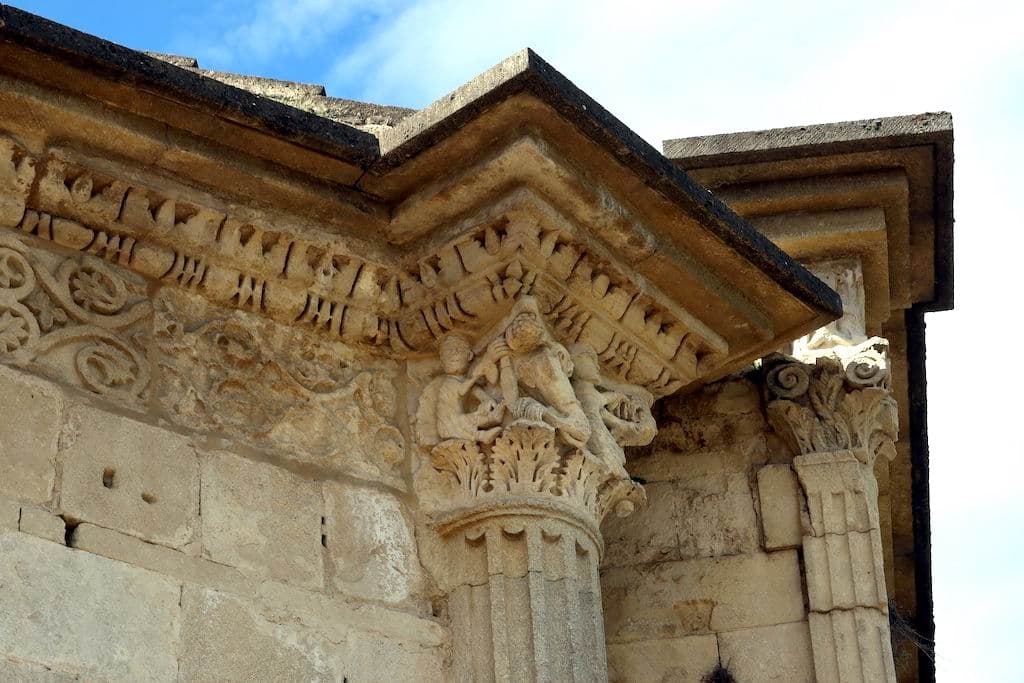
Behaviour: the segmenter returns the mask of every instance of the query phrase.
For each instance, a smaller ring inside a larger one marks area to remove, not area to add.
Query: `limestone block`
[[[718,382],[708,386],[707,391],[713,395],[712,409],[715,414],[725,415],[760,414],[761,406],[761,391],[758,385],[748,379],[737,379]]]
[[[60,457],[63,471],[60,499],[61,508],[70,517],[127,533],[150,542],[181,548],[193,541],[198,525],[199,499],[199,468],[196,453],[186,438],[168,431],[87,406],[78,405],[69,408]]]
[[[608,645],[609,683],[698,683],[719,663],[718,644],[714,635],[697,635],[681,638],[662,639],[621,644]]]
[[[423,576],[418,557],[412,522],[405,508],[394,495],[379,490],[327,481],[324,485],[325,512],[324,541],[330,561],[331,573],[330,580],[335,589],[348,594],[395,603],[408,599],[422,590]]]
[[[347,613],[341,609],[334,617],[334,629],[310,629],[300,618],[270,617],[250,602],[206,588],[187,586],[183,595],[182,650],[180,680],[342,681],[389,681],[442,680],[443,650],[437,647],[426,647],[396,638],[377,635],[355,628],[346,622]]]
[[[801,543],[803,533],[800,515],[800,499],[799,486],[796,475],[788,465],[767,465],[758,471],[757,478],[765,547],[769,550],[775,550],[798,547]]]
[[[798,621],[803,618],[804,610],[800,571],[796,550],[787,550],[774,553],[698,559],[627,568],[612,568],[601,573],[607,642],[625,642],[655,638],[674,637]]]
[[[54,671],[42,665],[25,662],[21,662],[0,658],[0,681],[7,683],[73,683],[79,679],[76,674]]]
[[[762,682],[777,681],[781,683],[815,683],[815,675],[810,636],[807,621],[719,633],[718,640],[721,660],[738,681],[755,681]]]
[[[5,531],[0,532],[0,585],[5,587],[0,593],[0,658],[40,662],[55,670],[80,673],[85,680],[177,681],[178,604],[181,584],[166,577],[116,561],[63,547],[25,534]]]
[[[303,479],[279,467],[243,458],[227,452],[203,454],[201,461],[202,493],[202,532],[204,556],[218,562],[238,567],[243,570],[308,587],[320,588],[323,584],[321,525],[323,501],[320,484]]]
[[[22,506],[21,511],[19,529],[23,532],[61,544],[65,544],[65,523],[62,519],[46,510],[30,506]]]
[[[62,402],[59,390],[52,384],[27,376],[5,367],[0,367],[0,395],[3,401],[3,416],[0,420],[0,495],[37,503],[49,501],[53,492],[58,437],[61,424]]]
[[[670,424],[663,426],[659,425],[659,432],[652,447],[630,457],[628,467],[631,474],[648,482],[684,480],[719,473],[745,472],[754,466],[764,464],[768,458],[765,428],[759,420],[755,428],[750,428],[751,434],[738,435],[734,432],[718,441],[701,442],[701,445],[681,446],[664,441],[672,439],[672,432],[677,428]],[[750,422],[749,418],[743,417],[740,422]]]
[[[315,633],[290,624],[276,624],[263,619],[246,603],[240,599],[208,588],[187,585],[182,596],[183,622],[181,636],[182,642],[179,678],[184,681],[199,680],[243,681],[248,680],[330,682],[341,680],[343,673],[333,668],[330,655],[332,647],[331,642]]]
[[[16,501],[0,497],[0,528],[10,529],[16,531],[19,527],[21,508],[20,504]]]
[[[242,595],[254,594],[255,590],[252,582],[237,569],[191,556],[179,551],[142,541],[133,537],[83,522],[74,529],[71,540],[72,547],[154,571],[176,579]]]
[[[735,473],[687,480],[676,484],[676,504],[675,527],[679,538],[681,559],[734,555],[758,551],[759,538],[752,494],[746,473]]]
[[[608,567],[648,563],[680,559],[680,540],[677,528],[679,508],[677,498],[677,488],[670,483],[656,482],[645,485],[647,504],[623,519],[615,515],[608,515],[602,526],[602,532],[605,542],[605,553],[602,565]]]
[[[156,379],[156,397],[171,419],[189,428],[226,433],[258,448],[274,450],[300,463],[404,488],[400,465],[405,456],[405,440],[395,424],[397,364],[305,330],[275,323],[263,317],[210,305],[198,297],[172,288],[162,288],[154,302],[158,371]]]
[[[720,472],[669,483],[647,484],[649,503],[628,517],[608,519],[603,527],[607,546],[606,566],[618,566],[637,563],[743,554],[758,551],[759,538],[753,500],[745,472]]]
[[[353,630],[366,634],[388,638],[425,648],[438,648],[447,644],[447,630],[435,621],[402,611],[370,603],[347,601],[272,580],[258,583],[256,605],[261,615],[266,619],[277,622],[298,622],[335,642],[345,640]]]
[[[851,532],[844,534],[829,534],[820,537],[806,536],[803,543],[806,568],[809,605],[812,611],[826,612],[835,609],[851,609],[855,607],[874,607],[886,612],[888,603],[882,564],[882,550],[878,532]]]

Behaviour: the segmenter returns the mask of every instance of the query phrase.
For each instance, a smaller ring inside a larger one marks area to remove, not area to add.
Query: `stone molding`
[[[656,395],[668,394],[697,377],[698,366],[726,357],[726,342],[687,313],[671,305],[648,284],[638,285],[636,275],[604,257],[567,230],[535,220],[510,221],[506,215],[466,228],[460,236],[416,256],[371,259],[346,247],[346,240],[308,238],[256,224],[225,209],[182,198],[177,192],[157,189],[62,150],[54,149],[37,159],[9,138],[0,137],[0,226],[97,256],[147,277],[197,293],[217,303],[244,310],[393,357],[414,357],[432,353],[439,339],[449,332],[481,329],[522,295],[535,296],[561,342],[590,344],[600,351],[603,366],[624,380],[642,384]]]

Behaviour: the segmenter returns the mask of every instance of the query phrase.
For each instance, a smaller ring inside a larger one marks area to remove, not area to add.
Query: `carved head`
[[[543,325],[534,312],[522,312],[515,317],[509,325],[505,333],[506,341],[510,350],[516,354],[531,352],[543,343],[545,332]]]
[[[439,354],[442,368],[446,374],[461,374],[465,372],[473,356],[473,352],[469,343],[465,338],[457,334],[447,334],[439,343]]]
[[[601,379],[599,362],[597,354],[593,348],[588,345],[579,344],[572,347],[572,360],[574,367],[573,378],[592,383],[599,383]]]

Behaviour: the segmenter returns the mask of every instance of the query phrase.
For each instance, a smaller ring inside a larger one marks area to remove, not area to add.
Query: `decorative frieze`
[[[668,394],[699,376],[698,368],[728,353],[727,344],[698,320],[664,302],[649,285],[637,286],[630,274],[562,228],[544,226],[541,221],[500,219],[477,226],[430,252],[398,255],[392,263],[378,263],[346,250],[343,241],[302,237],[252,223],[229,213],[129,180],[62,150],[52,150],[37,161],[9,139],[0,137],[0,224],[80,252],[91,253],[150,278],[192,291],[223,305],[250,311],[386,355],[406,357],[432,352],[441,338],[453,331],[477,335],[522,296],[533,296],[554,334],[563,345],[587,344],[596,350],[603,369],[626,382],[643,385],[654,395]]]
[[[170,420],[189,428],[227,434],[259,447],[281,451],[291,460],[404,488],[400,467],[405,455],[405,439],[396,425],[395,361],[372,357],[360,350],[247,313],[211,305],[200,298],[166,287],[155,299],[153,358],[156,364],[155,399]]]
[[[141,338],[145,335],[152,310],[144,284],[137,278],[88,255],[64,256],[31,248],[22,240],[10,235],[0,235],[0,361],[20,366],[36,368],[44,374],[78,385],[105,396],[133,403],[145,396],[150,383],[150,370]]]

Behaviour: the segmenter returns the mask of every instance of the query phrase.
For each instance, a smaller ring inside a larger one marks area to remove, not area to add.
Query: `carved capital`
[[[435,470],[444,473],[450,510],[443,517],[474,515],[487,508],[536,506],[576,517],[599,544],[598,528],[602,518],[611,510],[625,516],[646,499],[642,488],[626,475],[623,446],[649,444],[657,430],[651,412],[653,397],[647,390],[604,377],[597,354],[586,344],[568,349],[554,339],[534,298],[522,296],[505,318],[474,342],[453,333],[443,337],[439,345],[441,372],[423,388],[416,417],[417,442]]]
[[[888,341],[873,337],[860,345],[834,347],[826,354],[817,355],[812,364],[776,354],[763,360],[769,420],[799,455],[852,450],[863,463],[872,464],[877,456],[894,457],[898,427],[897,406],[889,391],[890,377],[887,354]]]

